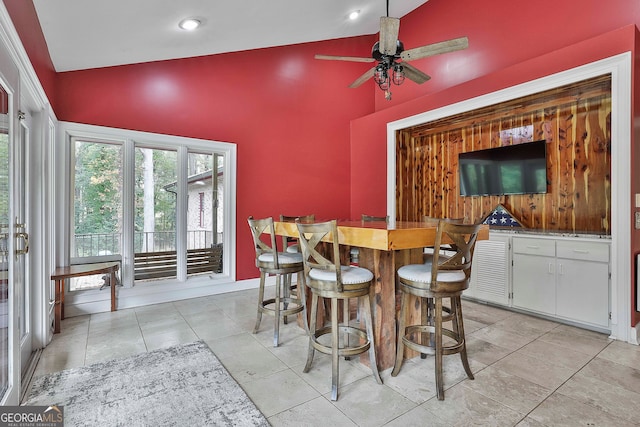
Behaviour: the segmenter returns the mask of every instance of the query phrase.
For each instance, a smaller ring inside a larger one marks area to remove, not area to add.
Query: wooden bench
[[[116,311],[116,285],[117,281],[116,274],[121,264],[118,260],[113,262],[109,262],[90,264],[81,264],[62,267],[58,267],[51,276],[51,280],[55,281],[55,294],[54,333],[59,333],[61,321],[64,319],[64,280],[70,278],[94,275],[103,274],[107,275],[111,289],[111,311]]]
[[[134,280],[140,280],[173,277],[177,276],[177,255],[176,251],[166,251],[162,252],[154,252],[136,253],[134,257]],[[187,250],[187,274],[193,274],[210,272],[217,273],[222,272],[222,244],[218,244],[208,248],[193,249]]]

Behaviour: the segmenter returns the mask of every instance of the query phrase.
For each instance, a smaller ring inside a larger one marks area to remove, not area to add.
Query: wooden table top
[[[87,264],[79,264],[62,267],[58,267],[51,276],[51,280],[60,280],[72,277],[76,277],[85,276],[103,273],[109,273],[118,271],[120,265],[120,261],[113,261],[111,262],[107,262]]]
[[[435,241],[437,225],[437,221],[429,222],[418,222],[398,221],[392,222],[376,221],[368,222],[356,220],[338,220],[338,239],[341,244],[357,247],[391,251],[389,250],[415,249],[433,245]],[[296,223],[274,221],[276,235],[294,237],[298,236]],[[478,236],[479,241],[489,239],[489,225],[483,225]]]

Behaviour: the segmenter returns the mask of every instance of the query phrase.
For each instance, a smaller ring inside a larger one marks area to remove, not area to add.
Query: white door
[[[18,136],[14,150],[14,181],[13,185],[14,197],[14,212],[16,240],[16,254],[14,268],[14,282],[18,298],[18,307],[21,361],[21,374],[29,365],[29,361],[32,351],[32,319],[31,310],[33,298],[29,282],[29,236],[28,232],[26,195],[28,195],[27,164],[31,119],[30,114],[20,111],[19,116]]]
[[[19,77],[17,69],[12,64],[5,49],[0,46],[0,405],[18,405],[20,387],[20,357],[17,306],[17,290],[14,285],[16,278],[15,270],[16,250],[16,239],[15,218],[13,214],[13,182],[15,177],[13,173],[13,158],[15,141],[17,108],[19,97]]]
[[[10,281],[9,270],[11,257],[10,252],[10,211],[9,207],[10,189],[9,169],[10,159],[10,129],[9,96],[4,87],[0,87],[0,395],[5,396],[11,385],[11,381],[9,373],[9,368],[11,357],[10,329],[11,303],[10,305],[9,286]]]

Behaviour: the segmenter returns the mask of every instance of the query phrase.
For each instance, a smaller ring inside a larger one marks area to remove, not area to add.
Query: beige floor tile
[[[436,395],[435,375],[435,358],[432,356],[428,356],[424,359],[416,357],[409,360],[405,360],[398,374],[395,378],[390,376],[390,369],[383,373],[389,382],[388,386],[414,402],[420,404],[432,398]],[[460,356],[456,354],[443,357],[443,377],[445,390],[467,379],[467,375],[462,364]],[[468,360],[473,373],[479,372],[487,366],[474,360]]]
[[[435,414],[449,425],[454,426],[467,426],[471,425],[486,426],[513,426],[524,417],[525,414],[519,413],[498,402],[487,397],[463,385],[465,383],[461,383],[445,391],[445,400],[441,401],[434,398],[421,405],[421,407]]]
[[[411,410],[392,420],[384,426],[391,427],[450,427],[451,425],[438,417],[438,416],[420,406],[419,406]]]
[[[273,318],[266,314],[258,334],[252,334],[256,319],[257,289],[64,319],[61,330],[42,353],[34,375],[39,375],[139,353],[170,345],[203,339],[268,417],[273,426],[456,426],[479,425],[532,427],[574,425],[620,426],[637,424],[640,417],[636,408],[640,397],[640,347],[609,340],[606,335],[576,328],[466,300],[462,301],[470,364],[476,380],[467,379],[458,355],[444,356],[445,402],[435,399],[435,370],[433,356],[405,361],[398,377],[390,377],[391,368],[381,373],[384,385],[376,384],[369,368],[356,358],[350,361],[340,360],[340,396],[337,402],[330,402],[331,358],[316,352],[310,373],[302,373],[307,358],[308,336],[297,324],[281,325],[281,345],[273,348]],[[273,391],[290,390],[277,397]],[[619,418],[612,413],[625,415],[627,419]],[[267,293],[273,293],[274,287],[267,287]],[[546,395],[559,386],[559,391]]]
[[[498,321],[492,325],[498,328],[532,338],[537,338],[541,335],[554,329],[560,325],[558,323],[548,320],[524,314],[517,313],[503,320]]]
[[[320,397],[320,393],[303,380],[290,369],[287,369],[268,376],[243,383],[242,386],[251,399],[267,418],[314,399]]]
[[[219,310],[219,306],[214,297],[201,297],[199,298],[195,298],[184,300],[174,302],[173,304],[177,311],[181,313],[182,315],[199,313],[200,312],[207,312],[213,310]]]
[[[569,326],[561,325],[540,337],[541,341],[547,342],[592,356],[594,356],[604,349],[611,342],[606,335],[584,330]]]
[[[87,347],[85,362],[85,365],[89,365],[95,363],[113,359],[123,358],[148,351],[141,337],[140,340],[133,341],[121,342],[116,345],[104,343],[100,343]]]
[[[84,315],[82,316],[78,316],[65,319],[61,321],[60,334],[56,334],[56,336],[66,336],[78,334],[88,334],[90,320],[91,316],[89,315]]]
[[[596,357],[605,359],[637,369],[640,369],[640,346],[622,342],[620,341],[613,341]]]
[[[162,332],[157,332],[153,334],[148,333],[144,335],[144,341],[148,351],[158,350],[157,349],[169,347],[180,344],[185,344],[200,340],[199,337],[189,328],[184,329],[173,329]]]
[[[500,403],[520,413],[528,413],[533,409],[553,392],[551,390],[519,377],[489,366],[476,374],[474,380],[466,380],[461,384]]]
[[[325,398],[321,396],[314,399],[281,412],[267,419],[273,427],[298,427],[302,426],[309,427],[325,427],[329,426],[344,427],[353,427],[358,426]]]
[[[524,419],[519,422],[516,426],[517,427],[545,427],[543,424],[537,421],[530,417],[525,417]]]
[[[565,367],[554,365],[544,360],[539,359],[520,353],[513,353],[498,361],[492,365],[494,368],[519,377],[549,389],[554,390],[558,387],[574,374],[575,370]]]
[[[250,335],[245,333],[239,334],[212,340],[205,340],[214,353],[232,375],[241,385],[246,382],[272,375],[274,373],[286,370],[288,367]]]
[[[331,392],[332,378],[332,371],[331,358],[329,355],[319,354],[316,352],[310,369],[307,373],[303,372],[306,362],[306,356],[304,362],[296,366],[292,366],[292,370],[302,378],[306,382],[323,394]],[[367,367],[361,364],[357,358],[347,361],[340,357],[339,364],[339,382],[338,380],[339,392],[344,387],[352,383],[361,379],[366,378],[377,384],[374,379],[371,370]]]
[[[559,427],[592,426],[613,426],[617,427],[638,426],[635,422],[631,423],[608,413],[559,393],[554,393],[527,416],[546,426]]]
[[[281,334],[281,341],[279,347],[273,347],[272,339],[267,343],[263,343],[265,347],[288,366],[290,367],[299,366],[306,363],[309,345],[309,336],[302,330],[297,331],[294,335],[293,331],[287,331],[283,337]]]
[[[580,372],[581,375],[588,376],[613,385],[618,386],[635,393],[640,393],[640,365],[635,365],[635,369],[624,364],[620,364],[603,358],[596,357],[585,366]]]
[[[523,336],[519,334],[502,329],[493,325],[487,327],[474,332],[470,334],[464,334],[470,338],[475,338],[483,340],[507,349],[512,351],[519,349],[535,339],[537,337],[531,337]]]
[[[570,349],[566,347],[547,342],[536,340],[519,349],[516,353],[529,356],[555,365],[577,370],[586,365],[593,357],[588,354]]]
[[[632,422],[640,421],[640,393],[633,392],[619,386],[592,377],[579,372],[559,388],[558,392],[576,400]]]
[[[486,365],[490,365],[503,358],[513,351],[500,346],[476,337],[472,335],[467,334],[466,343],[467,347],[468,357],[471,360],[475,360]]]
[[[416,407],[417,405],[389,388],[379,384],[371,377],[367,377],[355,382],[340,388],[339,392],[338,399],[334,404],[338,408],[353,421],[361,426],[381,426]]]

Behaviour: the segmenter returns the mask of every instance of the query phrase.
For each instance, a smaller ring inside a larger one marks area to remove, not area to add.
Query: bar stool
[[[283,246],[283,251],[287,252],[292,253],[300,252],[298,241],[298,238],[295,237],[283,236],[282,240]],[[302,216],[287,216],[280,214],[280,222],[287,222],[294,223],[297,221],[304,223],[311,223],[315,221],[315,215],[311,214]]]
[[[403,361],[405,346],[424,355],[428,354],[435,355],[435,372],[438,401],[444,399],[442,360],[443,355],[460,354],[463,366],[469,379],[474,379],[467,357],[461,302],[461,293],[468,288],[472,262],[472,257],[480,225],[463,225],[440,221],[437,230],[432,263],[406,265],[398,269],[399,286],[401,293],[401,308],[398,321],[399,325],[396,358],[391,375],[396,376],[400,371]],[[422,312],[421,325],[405,325],[410,295],[420,298]],[[445,239],[450,241],[455,245],[456,253],[452,256],[441,261],[440,249]],[[443,343],[443,336],[453,339],[454,343]],[[450,299],[450,308],[442,305],[445,298]],[[443,328],[444,322],[451,322],[451,329]]]
[[[424,222],[434,222],[441,221],[450,222],[456,224],[464,224],[464,217],[460,218],[440,218],[428,216],[424,216],[422,220]],[[454,252],[455,248],[450,244],[445,244],[441,246],[440,255],[446,257],[450,255],[450,252]],[[433,248],[425,248],[423,255],[423,262],[427,263],[431,262],[433,257]]]
[[[298,290],[301,289],[300,285],[302,282],[302,270],[300,270],[297,275],[297,283],[292,285],[292,274],[288,274],[284,276],[285,283],[284,286],[288,288],[290,295],[284,295],[287,296],[292,296],[296,298],[299,298]],[[282,236],[282,251],[289,253],[299,253],[300,251],[298,240],[296,237]],[[281,214],[279,218],[280,222],[288,222],[293,223],[297,221],[306,222],[315,222],[315,215],[313,214],[301,216],[286,216]],[[285,324],[289,323],[286,315],[283,320]],[[285,308],[287,308],[287,304],[285,302]]]
[[[374,216],[365,214],[361,214],[361,222],[370,222],[383,221],[388,223],[390,217],[386,216]],[[359,248],[351,248],[350,251],[351,264],[357,265],[359,261]]]
[[[285,280],[287,276],[303,271],[302,255],[298,253],[277,252],[273,218],[255,219],[249,216],[248,221],[252,233],[256,255],[256,265],[260,271],[260,279],[257,318],[253,333],[258,333],[263,313],[274,315],[275,319],[274,328],[274,347],[279,346],[279,325],[281,316],[286,321],[286,316],[304,312],[306,304],[304,291],[298,292],[295,298],[290,296],[290,281]],[[276,275],[275,298],[265,299],[264,294],[266,275]],[[270,235],[270,245],[264,242],[261,238],[262,233]],[[306,329],[306,314],[304,323]]]
[[[337,400],[339,379],[339,357],[348,358],[368,351],[371,370],[376,382],[382,384],[377,367],[373,331],[370,288],[374,277],[373,272],[361,267],[340,265],[340,255],[336,220],[327,222],[311,224],[297,223],[300,244],[303,256],[305,282],[311,291],[311,309],[309,333],[309,348],[307,361],[303,372],[309,372],[314,356],[315,350],[332,356],[332,379],[331,400]],[[358,298],[359,306],[364,318],[365,330],[350,325],[348,307],[344,302],[343,322],[339,323],[338,314],[339,300],[343,302],[351,298]],[[329,326],[317,326],[318,298],[331,299],[331,320]],[[327,346],[321,342],[320,337],[331,334],[331,343]],[[350,334],[358,340],[352,344],[349,339]],[[340,334],[344,341],[340,346]],[[321,241],[327,238],[327,244]]]

